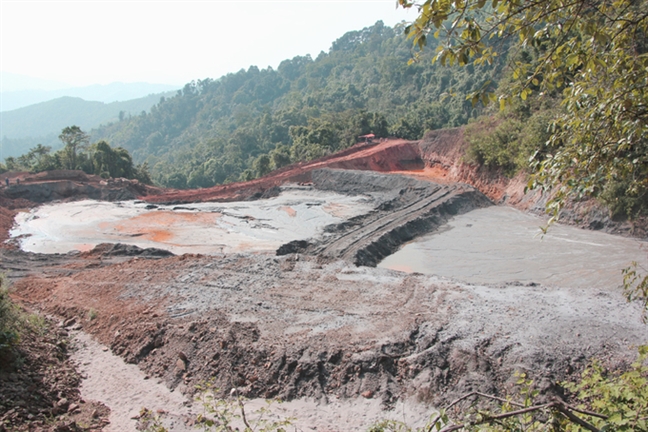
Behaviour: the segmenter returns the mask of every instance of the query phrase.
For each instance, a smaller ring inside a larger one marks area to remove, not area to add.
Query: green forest
[[[146,163],[138,165],[134,165],[131,155],[126,149],[120,147],[114,148],[102,140],[90,145],[90,136],[77,126],[71,126],[63,129],[58,138],[64,147],[53,153],[50,146],[37,145],[24,154],[18,157],[6,157],[4,165],[0,164],[0,173],[7,171],[23,171],[38,172],[63,169],[70,170],[81,170],[88,174],[94,174],[106,178],[121,178],[136,179],[147,184],[152,183]]]
[[[90,132],[93,140],[103,140],[128,150],[137,163],[148,163],[154,183],[164,186],[178,188],[195,188],[254,178],[290,163],[313,159],[355,144],[358,135],[373,133],[380,137],[391,136],[419,140],[427,130],[463,125],[479,114],[480,107],[466,100],[465,95],[480,89],[489,80],[494,86],[501,74],[500,63],[453,70],[431,62],[432,48],[411,63],[415,53],[402,28],[391,28],[378,21],[374,26],[346,34],[334,42],[328,54],[323,52],[315,59],[305,56],[283,61],[276,70],[253,67],[215,79],[198,80],[188,84],[173,97],[162,99],[147,113],[104,126]]]

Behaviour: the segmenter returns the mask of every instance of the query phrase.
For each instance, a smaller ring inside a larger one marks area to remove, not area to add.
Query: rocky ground
[[[0,431],[100,431],[108,422],[109,408],[99,402],[83,400],[79,391],[79,385],[83,377],[77,371],[77,366],[70,359],[71,344],[68,331],[63,324],[45,320],[23,335],[16,352],[10,357],[0,358]]]
[[[156,250],[145,250],[119,245],[104,245],[90,252],[59,255],[32,254],[9,248],[0,251],[0,268],[13,280],[13,296],[31,310],[61,318],[69,326],[81,328],[130,363],[138,365],[149,377],[190,395],[198,384],[209,378],[225,393],[234,388],[248,397],[314,398],[324,403],[355,396],[378,401],[387,409],[407,397],[438,406],[472,389],[502,395],[512,387],[514,371],[527,371],[545,395],[562,392],[556,382],[575,377],[592,357],[611,367],[621,367],[634,359],[637,345],[647,342],[638,305],[627,304],[617,288],[591,289],[513,283],[473,285],[429,275],[409,274],[369,266],[416,236],[433,230],[454,215],[488,205],[494,200],[532,209],[540,201],[519,195],[519,182],[492,178],[459,162],[460,130],[431,135],[421,143],[396,142],[356,147],[321,161],[294,167],[239,187],[231,186],[188,192],[173,191],[139,198],[157,202],[248,199],[278,194],[281,182],[289,180],[350,194],[365,194],[377,204],[369,213],[327,228],[320,237],[281,246],[276,254],[169,255]],[[66,391],[47,400],[51,406],[64,398],[77,405],[73,366],[64,366]],[[30,205],[29,195],[10,195],[6,189],[0,198],[12,203],[7,209]],[[322,169],[328,167],[407,172],[408,176]],[[0,415],[21,422],[22,411],[3,405]],[[118,186],[99,183],[104,198],[126,196],[107,189]],[[50,347],[63,363],[68,356]],[[28,373],[11,372],[11,382]],[[459,179],[470,180],[475,186],[454,183]],[[56,339],[44,343],[58,347]],[[64,329],[53,333],[64,338]],[[44,181],[39,188],[53,188]]]

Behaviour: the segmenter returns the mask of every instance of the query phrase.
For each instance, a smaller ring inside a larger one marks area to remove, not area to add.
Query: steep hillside
[[[92,131],[93,139],[106,139],[111,145],[124,147],[132,153],[136,162],[148,162],[155,180],[161,185],[179,188],[194,188],[254,178],[291,163],[314,159],[352,145],[359,135],[373,133],[380,137],[393,136],[408,139],[420,139],[427,130],[464,124],[478,112],[463,96],[478,89],[488,80],[497,83],[500,64],[489,67],[468,67],[455,72],[431,63],[432,50],[422,55],[418,62],[407,65],[413,54],[411,43],[402,34],[402,29],[389,28],[378,22],[372,27],[348,33],[333,43],[328,53],[321,53],[315,60],[308,56],[284,60],[276,70],[252,67],[217,79],[205,79],[188,84],[175,97],[166,99],[152,108],[150,113]],[[442,100],[445,93],[455,92],[458,97]]]

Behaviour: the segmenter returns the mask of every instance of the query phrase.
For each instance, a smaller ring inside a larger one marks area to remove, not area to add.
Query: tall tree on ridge
[[[59,135],[59,139],[63,142],[65,146],[62,152],[63,157],[62,162],[63,168],[71,170],[79,169],[78,162],[78,152],[86,148],[89,143],[89,136],[77,126],[70,126],[63,129],[62,133]]]

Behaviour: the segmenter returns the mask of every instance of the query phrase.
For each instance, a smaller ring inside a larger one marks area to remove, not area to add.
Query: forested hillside
[[[172,98],[162,99],[150,112],[91,131],[92,140],[107,140],[111,145],[124,147],[131,152],[136,162],[148,162],[155,182],[170,187],[205,187],[225,182],[249,179],[296,161],[312,159],[354,144],[360,134],[373,133],[379,137],[392,136],[418,140],[426,130],[462,125],[478,113],[465,94],[478,90],[488,81],[495,85],[501,70],[497,62],[490,66],[469,66],[460,70],[452,70],[430,62],[435,49],[428,49],[415,63],[407,64],[414,55],[411,42],[404,37],[402,29],[386,27],[380,21],[372,27],[348,33],[333,43],[329,53],[322,52],[316,59],[306,56],[285,60],[276,70],[253,67],[216,79],[209,78],[189,83]],[[443,98],[453,92],[455,97]]]

